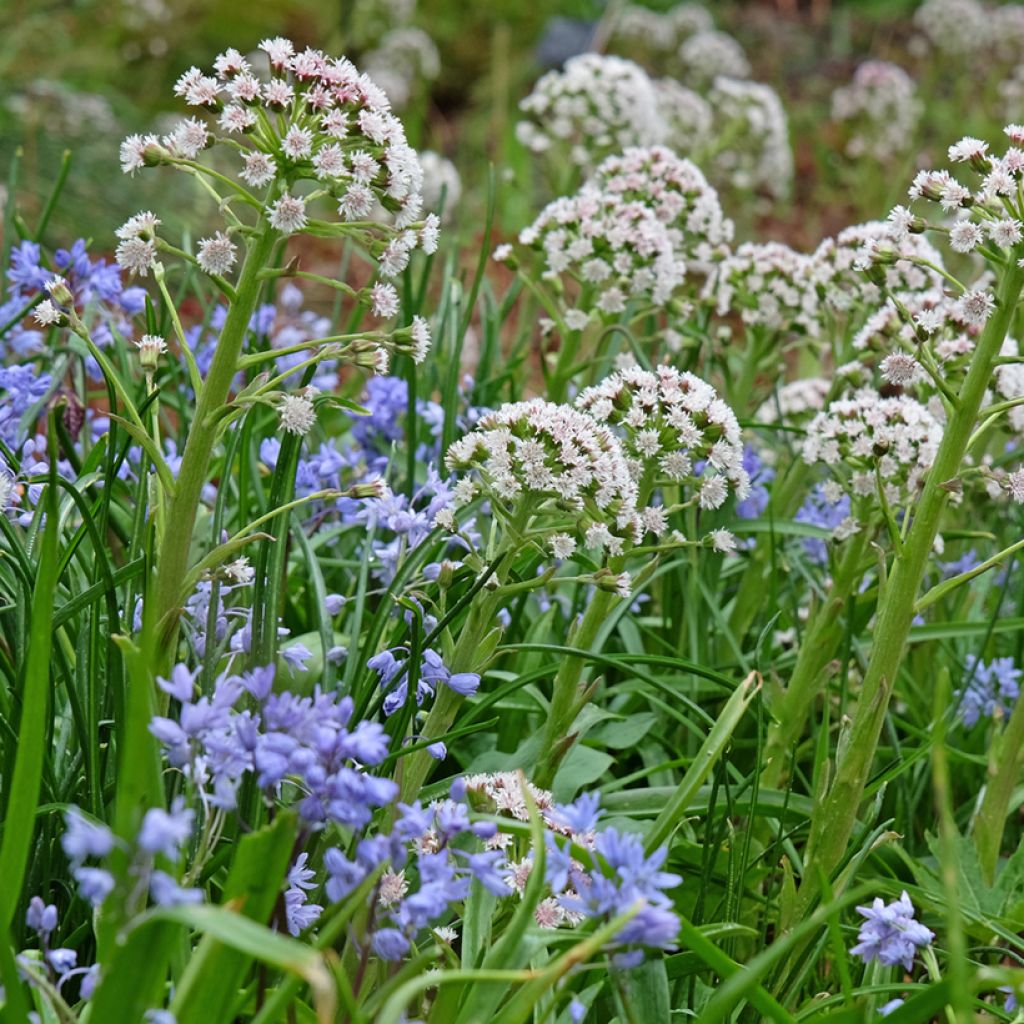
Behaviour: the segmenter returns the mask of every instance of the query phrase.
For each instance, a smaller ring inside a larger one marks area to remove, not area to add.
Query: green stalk
[[[816,801],[796,909],[798,916],[804,914],[817,895],[819,872],[831,877],[843,857],[852,834],[912,622],[916,602],[949,493],[943,485],[957,477],[993,371],[994,363],[1009,330],[1024,282],[1024,271],[1011,262],[999,284],[997,306],[981,333],[969,369],[950,417],[901,552],[894,558],[892,572],[880,602],[874,642],[846,745],[840,753],[834,782],[829,791]]]
[[[216,416],[227,400],[250,321],[260,297],[261,281],[259,275],[271,255],[277,236],[269,227],[264,227],[249,247],[237,283],[235,300],[231,304],[202,390],[188,435],[171,506],[168,512],[164,537],[158,553],[155,597],[159,660],[166,663],[173,655],[178,633],[178,614],[201,493],[206,482],[212,452],[219,429]]]
[[[979,808],[972,823],[972,832],[983,876],[988,886],[994,883],[1005,824],[1011,799],[1024,765],[1024,701],[1018,701],[1005,728],[993,744],[988,767],[988,779]]]
[[[787,764],[802,730],[812,703],[826,682],[825,671],[841,642],[844,633],[843,616],[863,576],[862,560],[869,541],[869,531],[863,528],[849,540],[824,601],[818,606],[804,635],[789,683],[774,712],[774,718],[768,730],[761,784],[767,788],[778,788],[785,777]]]
[[[566,658],[560,666],[553,685],[551,701],[543,732],[541,747],[545,758],[537,770],[533,781],[541,788],[550,788],[556,771],[568,748],[564,742],[574,721],[580,681],[585,665],[585,659],[579,656]],[[596,641],[600,629],[605,622],[616,597],[610,591],[598,590],[588,605],[577,628],[570,631],[567,644],[588,652]],[[613,564],[613,571],[620,571]]]

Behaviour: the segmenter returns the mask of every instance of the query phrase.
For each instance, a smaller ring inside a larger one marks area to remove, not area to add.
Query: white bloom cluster
[[[1024,63],[1020,63],[1000,84],[998,88],[1003,105],[1003,113],[1006,119],[1014,121],[1024,121]]]
[[[712,140],[713,114],[709,103],[699,94],[671,78],[661,78],[654,81],[657,98],[658,111],[666,127],[666,141],[670,148],[681,155],[698,158],[710,147]]]
[[[850,83],[834,90],[831,100],[831,120],[844,125],[849,132],[845,145],[847,155],[854,158],[868,157],[881,163],[891,163],[908,151],[921,116],[921,105],[917,98],[914,80],[899,66],[885,61],[872,60],[859,64]]]
[[[833,471],[838,484],[855,498],[866,498],[877,494],[880,483],[890,507],[908,507],[915,498],[933,461],[942,436],[942,427],[923,405],[909,397],[882,397],[875,389],[863,388],[850,397],[833,401],[809,423],[801,457],[809,464],[823,463]]]
[[[890,222],[873,221],[845,228],[834,237],[823,240],[812,255],[814,279],[827,305],[836,310],[846,313],[859,308],[875,309],[882,300],[882,288],[904,300],[915,294],[943,288],[944,282],[940,271],[944,266],[942,255],[922,234],[904,233],[895,238]],[[879,264],[885,276],[879,285],[861,270],[865,263],[880,260]],[[933,269],[917,261],[934,264],[938,269]]]
[[[678,54],[682,67],[682,78],[688,84],[699,89],[707,88],[720,76],[735,79],[745,79],[750,75],[751,66],[740,44],[730,34],[712,29],[697,32],[684,41],[679,49]]]
[[[820,332],[819,298],[813,284],[813,263],[810,256],[798,252],[781,243],[744,243],[718,264],[705,286],[704,297],[714,303],[720,317],[732,312],[738,313],[747,325],[766,328],[773,331],[802,332],[813,337]]]
[[[445,460],[449,469],[463,474],[455,488],[455,505],[467,504],[479,493],[487,496],[511,515],[547,512],[552,522],[562,513],[560,528],[582,537],[587,547],[615,554],[622,552],[625,538],[635,537],[639,531],[636,503],[637,488],[619,442],[610,429],[581,411],[539,399],[507,404],[481,418],[473,431],[452,443]],[[452,510],[446,509],[439,514],[439,525],[452,526]]]
[[[832,382],[826,378],[820,377],[798,378],[779,387],[775,394],[765,401],[757,411],[755,418],[759,423],[775,423],[798,424],[804,422],[823,409],[832,387]]]
[[[459,173],[452,161],[433,151],[428,150],[419,152],[419,160],[424,173],[423,196],[425,209],[436,213],[443,199],[445,209],[441,215],[444,221],[448,221],[459,204],[462,193],[462,185]]]
[[[333,58],[313,49],[298,51],[288,39],[274,38],[259,44],[269,63],[269,75],[261,78],[237,50],[227,50],[216,58],[212,75],[193,67],[179,78],[174,90],[188,104],[216,116],[216,126],[233,148],[241,151],[240,179],[252,189],[265,189],[270,224],[283,233],[301,232],[309,222],[306,196],[293,191],[296,182],[308,178],[337,204],[338,213],[361,238],[377,257],[381,275],[393,277],[403,271],[414,248],[434,251],[437,233],[436,217],[421,218],[422,171],[415,152],[407,143],[402,123],[392,114],[386,93],[345,58]],[[202,151],[218,138],[203,119],[189,117],[164,137],[132,135],[120,147],[124,172],[164,163],[194,166]],[[208,242],[201,259],[221,274],[233,265],[233,251],[223,236]]]
[[[517,125],[517,138],[534,153],[552,152],[555,158],[567,158],[578,167],[591,168],[607,155],[631,146],[655,144],[665,139],[666,127],[658,111],[656,91],[650,78],[640,66],[628,60],[610,55],[584,54],[568,59],[562,71],[549,71],[539,79],[532,91],[520,104],[520,110],[528,117]]]
[[[391,30],[384,35],[375,49],[365,54],[361,62],[365,72],[383,89],[396,109],[402,109],[406,107],[416,87],[437,79],[441,69],[440,55],[437,46],[428,34],[421,29],[410,26],[403,26]]]
[[[713,29],[714,24],[710,11],[696,3],[680,3],[662,14],[647,7],[631,4],[621,7],[612,30],[612,42],[627,47],[638,47],[663,52],[675,52],[683,41],[696,33]]]
[[[1008,401],[1024,399],[1024,360],[1004,364],[997,367],[994,380],[994,390],[1000,400]],[[1020,438],[1024,438],[1024,404],[1009,409],[1007,413],[1007,422],[1013,434]],[[1018,361],[1022,357],[1018,342],[1012,338],[1007,338],[1002,347],[1001,357]]]
[[[979,53],[994,41],[992,18],[992,12],[977,0],[925,0],[914,13],[914,24],[923,34],[930,46],[944,56],[965,57]]]
[[[582,329],[595,312],[611,316],[620,313],[631,298],[658,306],[664,305],[684,280],[685,264],[675,251],[669,229],[643,202],[624,202],[619,196],[587,184],[576,195],[555,200],[546,207],[532,225],[520,232],[519,243],[542,251],[545,261],[544,277],[575,282],[575,295],[566,295],[566,302],[576,301],[565,317],[569,329]]]
[[[724,140],[708,169],[713,180],[729,182],[734,188],[744,191],[762,191],[775,198],[786,196],[792,184],[793,166],[786,115],[778,94],[765,84],[721,76],[715,80],[707,97],[714,115],[714,129],[716,138]]]
[[[726,254],[735,230],[732,221],[724,217],[718,195],[695,164],[661,145],[647,148],[629,148],[620,156],[609,157],[598,168],[591,183],[625,203],[638,203],[648,207],[669,230],[669,236],[677,257],[686,261],[686,265],[707,274],[713,263]]]
[[[598,384],[583,391],[576,400],[577,407],[621,434],[630,472],[635,480],[645,480],[649,485],[663,479],[681,487],[685,500],[694,500],[703,510],[720,508],[732,492],[740,501],[749,494],[750,479],[743,466],[743,448],[739,424],[731,407],[719,397],[714,387],[691,373],[679,371],[669,366],[660,366],[653,372],[633,367],[613,374]],[[669,527],[664,510],[656,506],[640,511],[645,527],[661,537]]]

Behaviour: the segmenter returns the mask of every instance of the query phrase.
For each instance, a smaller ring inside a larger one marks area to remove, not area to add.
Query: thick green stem
[[[785,778],[787,764],[802,730],[812,703],[823,688],[826,669],[839,647],[844,633],[843,615],[863,576],[863,561],[869,538],[869,531],[863,528],[847,544],[825,599],[815,612],[802,640],[793,673],[777,708],[767,736],[765,765],[760,783],[767,788],[777,788]]]
[[[178,632],[178,614],[201,493],[207,479],[210,460],[218,431],[216,416],[227,400],[251,318],[257,306],[261,286],[259,272],[270,258],[277,236],[271,228],[265,228],[255,239],[248,250],[237,284],[235,301],[231,303],[211,364],[202,388],[186,443],[171,505],[168,513],[165,534],[158,554],[155,598],[159,659],[162,664],[173,656]]]
[[[980,805],[972,824],[972,832],[984,878],[989,885],[994,883],[1005,825],[1010,803],[1024,764],[1024,700],[1019,700],[1004,730],[993,745],[988,768],[988,779]]]
[[[1024,270],[1011,263],[999,284],[997,307],[979,337],[969,370],[959,393],[959,405],[951,415],[900,554],[894,560],[892,572],[881,598],[874,635],[875,639],[847,742],[839,754],[835,778],[830,790],[819,799],[813,812],[803,875],[797,899],[797,915],[805,913],[818,894],[820,872],[830,877],[842,860],[849,844],[913,618],[914,608],[949,494],[944,485],[957,477],[993,371],[993,367],[1011,323],[1024,281]]]
[[[534,783],[543,788],[549,788],[559,765],[567,750],[564,741],[573,724],[580,681],[586,662],[584,657],[569,657],[562,662],[554,681],[551,701],[540,745],[545,758],[535,773]],[[591,649],[615,599],[615,594],[599,589],[590,602],[577,628],[570,633],[568,643],[584,652]]]

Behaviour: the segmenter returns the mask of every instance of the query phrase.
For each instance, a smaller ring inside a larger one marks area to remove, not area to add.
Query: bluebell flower
[[[150,853],[162,854],[171,860],[177,860],[181,849],[191,836],[195,819],[195,812],[190,808],[185,807],[183,798],[177,797],[169,812],[159,808],[151,808],[146,812],[137,840],[138,847]]]
[[[408,951],[410,947],[409,941],[401,931],[395,928],[384,928],[378,930],[374,933],[372,943],[374,951],[381,959],[392,961],[400,960]]]
[[[81,866],[73,869],[73,875],[78,885],[78,891],[80,896],[95,906],[102,904],[114,887],[114,879],[110,872],[101,868]]]
[[[904,1004],[904,1000],[898,997],[889,1001],[879,1008],[878,1012],[880,1016],[886,1017]]]
[[[59,975],[63,975],[72,970],[77,965],[77,954],[75,950],[65,947],[61,947],[50,950],[46,953],[46,959],[55,972]]]
[[[56,929],[58,922],[57,910],[55,905],[46,903],[38,896],[34,896],[30,899],[26,914],[26,925],[43,937],[47,936]]]
[[[768,505],[770,498],[768,487],[775,478],[775,470],[765,463],[752,445],[745,445],[743,451],[742,466],[750,478],[750,489],[746,498],[737,502],[735,509],[737,517],[743,519],[754,519],[763,515]]]
[[[794,517],[795,521],[823,528],[831,531],[838,527],[850,514],[850,498],[844,494],[836,501],[829,501],[824,485],[817,485],[808,496]],[[802,544],[810,560],[817,565],[828,565],[828,549],[825,541],[818,538],[802,538]]]
[[[203,895],[202,890],[195,888],[184,888],[170,875],[160,870],[154,870],[150,877],[150,895],[155,903],[160,906],[196,905],[203,902]]]
[[[860,956],[866,964],[876,960],[887,967],[901,964],[908,972],[912,967],[916,949],[929,945],[934,938],[934,933],[915,920],[915,910],[905,890],[899,899],[887,904],[880,898],[876,898],[870,907],[858,906],[857,911],[865,918],[858,935],[859,943],[850,949],[851,954]]]
[[[573,834],[580,834],[590,832],[595,830],[601,814],[599,793],[582,793],[574,803],[566,805],[556,805],[552,810],[551,815],[554,821],[568,829]]]
[[[65,829],[61,838],[62,846],[66,855],[72,862],[79,863],[90,857],[101,858],[110,853],[114,844],[113,834],[105,825],[90,821],[83,817],[77,808],[72,806],[64,814]]]
[[[193,695],[195,686],[195,672],[190,671],[186,665],[178,663],[172,671],[170,681],[161,677],[157,677],[157,684],[159,688],[180,702],[184,703],[189,701]]]
[[[1024,673],[1016,667],[1011,657],[997,658],[986,664],[974,655],[968,655],[965,659],[966,684],[957,691],[956,696],[960,717],[966,727],[971,728],[983,717],[994,718],[997,714],[1005,718],[1012,713],[1020,694],[1020,681]]]

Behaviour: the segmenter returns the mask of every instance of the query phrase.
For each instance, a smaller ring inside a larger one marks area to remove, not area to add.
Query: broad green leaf
[[[295,815],[280,814],[272,825],[244,837],[238,845],[221,899],[252,920],[266,924],[274,910],[291,860],[297,828]],[[211,1020],[228,1020],[246,971],[252,962],[252,957],[228,947],[211,935],[206,935],[194,952],[176,989],[172,1009],[179,1024],[199,1024]]]

